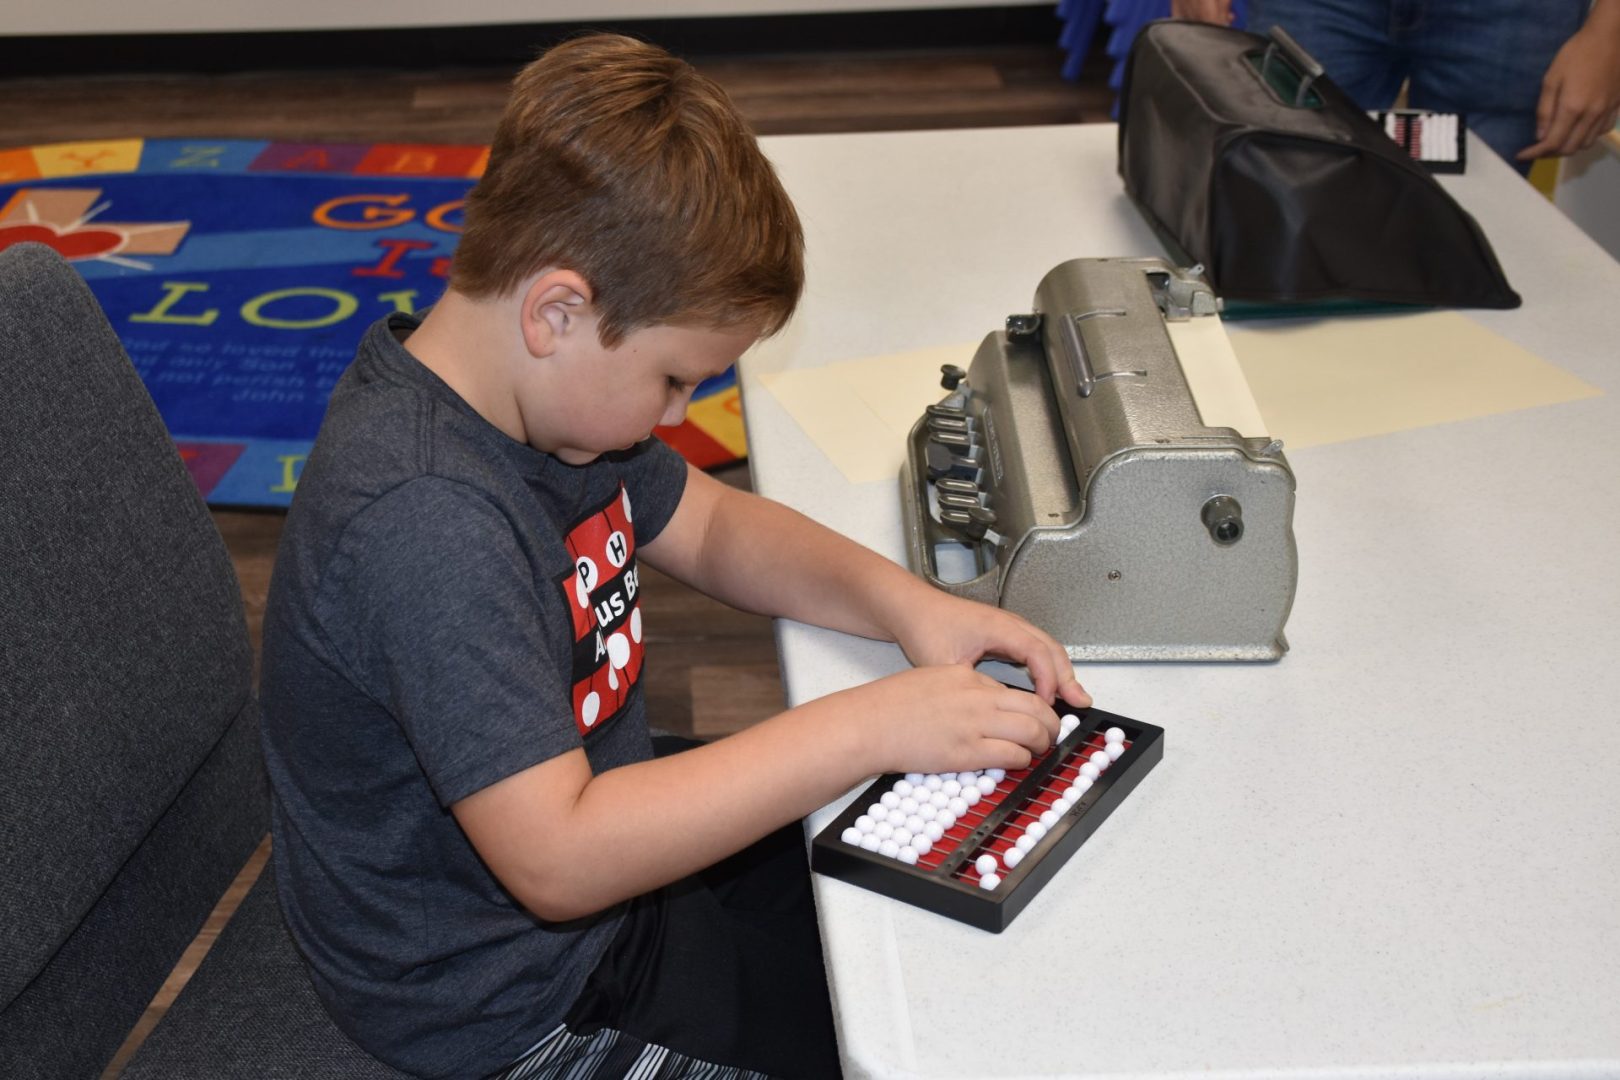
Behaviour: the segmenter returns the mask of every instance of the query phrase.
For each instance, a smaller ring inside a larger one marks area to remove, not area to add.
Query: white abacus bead
[[[984,771],[985,775],[989,777],[998,784],[1005,778],[1006,770],[999,768],[991,768]]]
[[[867,833],[863,835],[861,843],[862,849],[868,851],[877,851],[882,843],[881,839],[874,833]]]
[[[993,890],[998,887],[1001,881],[1000,877],[994,873],[990,873],[982,876],[979,881],[980,887],[989,890]]]
[[[948,807],[950,812],[959,818],[967,813],[968,806],[965,800],[960,797],[955,797],[950,800]]]
[[[1025,856],[1025,850],[1015,847],[1003,853],[1002,858],[1005,865],[1009,870],[1016,868]]]
[[[935,820],[940,825],[942,829],[947,831],[955,825],[958,817],[948,809],[939,812]]]
[[[1051,810],[1060,817],[1068,812],[1072,807],[1072,803],[1067,797],[1061,797],[1053,802]]]
[[[908,815],[915,814],[920,804],[915,798],[908,796],[901,799],[899,804],[899,808],[905,811]]]
[[[1099,750],[1094,752],[1090,755],[1089,762],[1097,766],[1099,770],[1105,770],[1112,761],[1104,750]]]
[[[887,816],[887,808],[880,803],[874,803],[869,806],[867,810],[867,815],[871,817],[876,821],[884,820]]]
[[[912,784],[914,788],[923,784],[925,779],[924,774],[914,772],[905,774],[904,780]]]
[[[886,839],[881,842],[879,849],[879,853],[887,857],[893,858],[897,857],[901,846],[892,839]]]
[[[1040,815],[1039,822],[1048,829],[1055,825],[1062,815],[1054,809],[1048,809]]]
[[[915,849],[909,846],[905,846],[900,849],[897,857],[900,861],[909,865],[913,865],[917,862],[919,854]]]
[[[858,846],[861,842],[864,835],[858,828],[851,826],[844,830],[841,836],[842,841],[849,844]]]
[[[884,807],[892,809],[899,807],[901,801],[901,797],[893,791],[889,791],[882,794],[879,801]]]
[[[924,778],[924,785],[930,792],[938,792],[941,788],[943,784],[942,778],[937,774],[930,774]]]
[[[864,834],[870,833],[876,828],[876,821],[869,815],[861,815],[854,821],[854,827]]]
[[[901,827],[896,829],[891,838],[901,847],[905,847],[909,845],[913,839],[914,833],[905,827]]]
[[[969,785],[963,788],[959,797],[966,805],[971,807],[981,800],[982,796],[978,788],[972,785]]]
[[[930,803],[938,809],[942,809],[948,806],[950,801],[950,797],[944,794],[943,791],[936,791],[931,794]]]
[[[894,783],[892,790],[903,799],[910,796],[914,790],[914,786],[907,780],[902,778]]]
[[[943,783],[946,782],[958,779],[958,773],[954,772],[943,772],[939,774]]]
[[[994,854],[986,853],[977,857],[974,862],[975,869],[981,876],[995,873],[1000,864]]]
[[[886,840],[892,837],[894,830],[893,825],[886,821],[878,823],[873,831],[872,835],[876,835],[881,840]]]
[[[1082,777],[1094,781],[1100,776],[1100,771],[1096,765],[1088,761],[1080,767],[1079,771]]]
[[[938,808],[934,807],[931,802],[921,804],[916,811],[916,815],[925,821],[933,820],[938,815]]]
[[[981,794],[988,795],[995,792],[998,780],[988,775],[981,775],[976,782],[977,788]]]
[[[937,821],[930,821],[925,824],[923,832],[931,841],[937,842],[943,837],[945,830],[941,823]]]
[[[1079,776],[1064,797],[1070,797],[1072,801],[1078,801],[1078,798],[1091,788],[1094,784],[1093,778],[1083,776]],[[1073,791],[1075,794],[1068,794]]]
[[[1065,738],[1077,728],[1080,722],[1078,717],[1073,714],[1066,714],[1060,720],[1060,739]]]
[[[886,820],[892,825],[899,827],[904,825],[909,816],[899,807],[889,810]]]
[[[948,796],[953,798],[959,795],[962,789],[962,785],[955,778],[943,781],[941,791]]]
[[[926,834],[917,835],[912,838],[911,847],[919,856],[927,854],[932,848],[935,839]]]
[[[1117,727],[1110,727],[1104,734],[1105,743],[1123,743],[1125,738],[1125,734],[1122,729]]]
[[[968,770],[957,773],[956,778],[964,787],[975,783],[979,775],[977,771]]]
[[[909,832],[916,834],[923,831],[926,823],[920,815],[914,814],[907,818],[905,823],[905,827]]]
[[[1026,836],[1038,841],[1044,837],[1048,831],[1045,825],[1038,821],[1030,824],[1025,831]]]
[[[1122,756],[1125,751],[1124,743],[1114,742],[1106,744],[1105,751],[1110,761],[1116,761]]]
[[[1024,834],[1019,836],[1015,842],[1016,849],[1027,853],[1036,844],[1036,838],[1032,836],[1026,831]]]

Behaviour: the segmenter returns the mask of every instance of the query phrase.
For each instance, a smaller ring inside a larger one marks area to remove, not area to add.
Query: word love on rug
[[[290,500],[330,395],[367,326],[393,311],[416,311],[440,296],[459,234],[464,198],[487,161],[487,147],[404,144],[320,144],[240,140],[128,139],[0,149],[0,249],[21,242],[45,243],[71,261],[87,281],[138,369],[204,497],[215,506],[285,506]],[[698,387],[686,424],[657,432],[694,465],[713,468],[746,454],[735,376],[730,371]]]
[[[814,838],[811,855],[814,870],[992,932],[1001,932],[1163,757],[1163,729],[1092,708],[1063,717],[1058,742],[1026,769],[884,776],[872,784]]]

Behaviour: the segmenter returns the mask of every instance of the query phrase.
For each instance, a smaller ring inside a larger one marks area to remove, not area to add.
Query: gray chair
[[[267,807],[249,643],[233,564],[144,387],[91,293],[76,272],[50,248],[24,243],[0,252],[0,1028],[0,1077],[15,1078],[98,1077],[267,829]],[[130,1080],[400,1077],[358,1049],[326,1017],[282,922],[270,872],[263,874],[197,972],[122,1074]]]

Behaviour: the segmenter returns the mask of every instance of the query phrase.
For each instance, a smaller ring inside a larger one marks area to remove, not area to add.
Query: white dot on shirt
[[[621,501],[626,523],[633,521],[633,517],[631,505],[627,490],[621,492]]]
[[[629,641],[626,635],[621,631],[611,634],[607,641],[607,648],[609,659],[615,669],[621,669],[625,667],[630,657],[631,650]]]
[[[638,601],[632,612],[629,623],[630,636],[634,642],[640,643],[642,638],[642,620],[641,613]]]
[[[616,530],[608,538],[604,550],[604,556],[607,562],[616,569],[622,569],[629,557],[629,544],[622,531]]]
[[[582,555],[576,559],[575,568],[575,576],[581,587],[578,594],[582,607],[589,607],[589,591],[597,587],[600,579],[599,569],[590,557]]]
[[[598,718],[601,704],[599,695],[593,691],[586,695],[582,702],[581,711],[581,719],[586,728],[592,727]]]

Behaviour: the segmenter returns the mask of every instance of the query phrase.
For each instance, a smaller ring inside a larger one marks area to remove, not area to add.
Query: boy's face
[[[703,379],[726,372],[759,336],[752,328],[707,329],[665,325],[642,328],[627,335],[615,349],[604,349],[596,335],[594,319],[587,316],[567,342],[543,369],[543,375],[526,383],[519,395],[530,444],[569,464],[583,465],[606,453],[627,448],[650,436],[655,425],[678,425],[684,418],[693,390]]]

